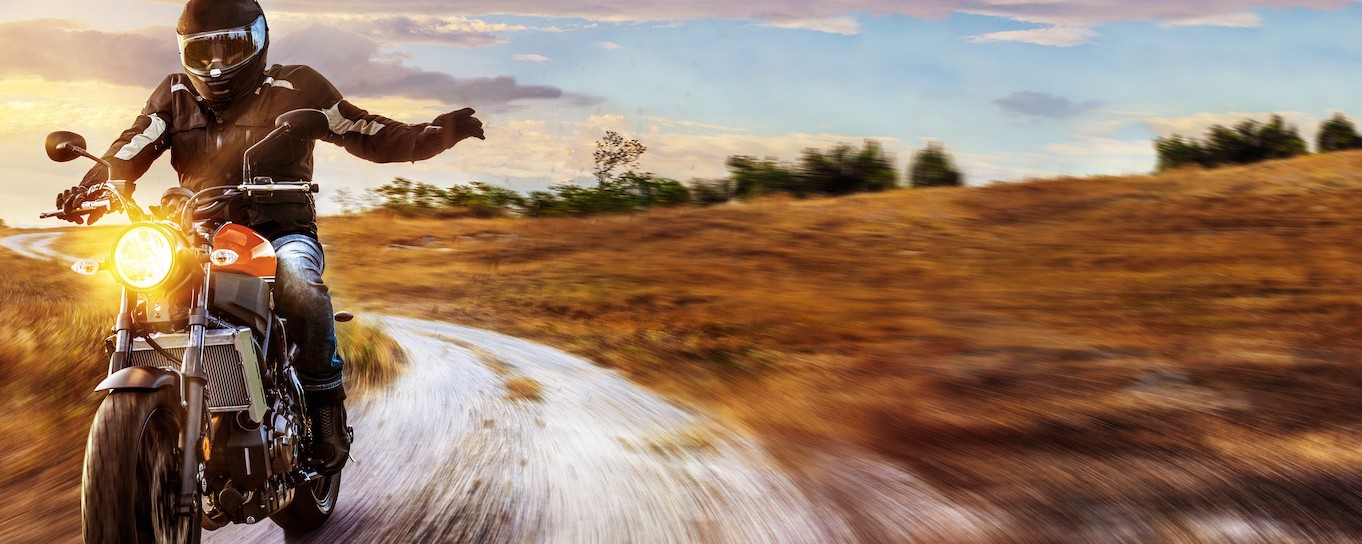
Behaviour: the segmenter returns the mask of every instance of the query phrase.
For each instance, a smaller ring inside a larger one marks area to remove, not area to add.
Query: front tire
[[[296,489],[294,498],[290,504],[271,516],[271,520],[288,534],[299,534],[311,532],[321,527],[329,518],[334,509],[339,496],[341,477],[341,473],[337,472],[308,482]]]
[[[82,525],[85,543],[198,543],[200,535],[200,515],[180,516],[174,512],[179,490],[180,460],[177,454],[183,416],[177,397],[169,389],[152,392],[113,392],[105,398],[94,418],[86,450],[82,487]]]

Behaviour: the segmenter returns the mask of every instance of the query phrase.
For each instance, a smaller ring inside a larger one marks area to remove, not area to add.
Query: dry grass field
[[[0,542],[41,542],[53,535],[78,535],[80,526],[78,490],[84,439],[100,398],[92,391],[107,371],[107,360],[102,357],[102,343],[116,308],[116,293],[110,294],[91,284],[80,290],[78,277],[62,264],[30,260],[0,249],[0,351],[0,411],[7,415],[0,422],[0,493]],[[0,228],[0,236],[14,233]],[[42,515],[42,523],[36,523],[33,517]]]
[[[706,209],[673,209],[638,215],[579,219],[419,219],[376,215],[329,219],[321,226],[337,290],[382,310],[421,314],[535,338],[590,358],[678,399],[704,406],[755,431],[800,469],[809,451],[836,451],[847,443],[892,457],[962,503],[1016,518],[1031,530],[1020,540],[1199,541],[1209,534],[1254,534],[1332,542],[1362,534],[1362,339],[1362,217],[1362,155],[1353,152],[1213,171],[1184,171],[1149,177],[1050,180],[973,189],[916,190],[824,200],[771,200]]]

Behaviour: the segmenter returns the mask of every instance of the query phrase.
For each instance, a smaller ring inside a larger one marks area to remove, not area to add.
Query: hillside
[[[388,311],[416,313],[496,329],[569,349],[677,398],[705,406],[756,431],[817,482],[820,469],[806,462],[825,452],[862,447],[896,459],[963,504],[1015,518],[1033,531],[1018,538],[1072,540],[1117,535],[1136,540],[1202,539],[1237,527],[1261,535],[1331,540],[1362,532],[1362,502],[1351,489],[1362,462],[1361,400],[1362,260],[1355,249],[1362,234],[1362,154],[1338,154],[1212,171],[1177,172],[1151,177],[1051,180],[974,189],[917,190],[812,201],[781,200],[593,219],[445,220],[371,216],[326,219],[322,227],[331,265],[328,274],[339,293]]]

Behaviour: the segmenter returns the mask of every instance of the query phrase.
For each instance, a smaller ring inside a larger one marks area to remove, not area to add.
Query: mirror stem
[[[251,183],[252,175],[251,161],[250,157],[253,151],[258,147],[275,138],[288,129],[288,125],[287,124],[277,127],[258,142],[247,149],[243,154],[243,177],[240,183]]]
[[[106,168],[106,176],[110,179],[112,179],[112,165],[107,161],[90,153],[81,147],[68,142],[63,142],[56,147],[59,149],[69,149],[84,157],[88,158],[102,165]]]

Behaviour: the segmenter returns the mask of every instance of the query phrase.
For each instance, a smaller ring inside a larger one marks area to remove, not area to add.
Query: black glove
[[[108,196],[102,189],[95,189],[85,186],[75,186],[59,194],[56,199],[56,206],[64,212],[59,218],[68,221],[78,224],[93,224],[105,215],[107,211],[120,211],[121,207],[117,200],[112,201],[110,209],[101,208],[92,210],[84,217],[78,214],[83,204]]]
[[[77,215],[73,215],[73,212],[81,206],[89,196],[89,188],[84,186],[75,186],[57,195],[55,202],[56,207],[67,213],[59,218],[79,224],[84,224],[83,219]]]
[[[481,121],[473,116],[476,112],[471,108],[464,108],[459,110],[440,115],[432,121],[431,126],[440,128],[439,136],[441,145],[446,149],[471,136],[485,141],[485,137]]]

